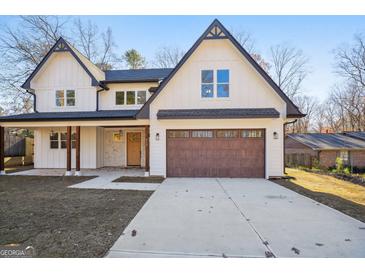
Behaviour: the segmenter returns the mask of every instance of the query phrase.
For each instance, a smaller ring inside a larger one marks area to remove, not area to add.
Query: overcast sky
[[[359,16],[80,16],[85,20],[90,20],[97,24],[101,30],[109,26],[112,28],[115,42],[121,52],[131,48],[137,49],[149,60],[153,59],[156,50],[162,46],[178,46],[185,50],[189,49],[214,18],[218,18],[229,30],[250,32],[255,41],[255,50],[268,60],[270,46],[285,42],[295,47],[302,49],[305,55],[309,57],[311,73],[305,83],[305,94],[314,95],[323,101],[331,87],[340,80],[334,73],[334,61],[333,50],[344,43],[351,43],[354,35],[361,32],[365,33],[365,16]],[[17,18],[9,16],[0,16],[0,24],[16,24]]]

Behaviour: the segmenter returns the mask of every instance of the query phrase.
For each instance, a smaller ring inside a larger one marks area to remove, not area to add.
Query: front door
[[[128,132],[127,135],[127,165],[130,166],[141,166],[141,133],[139,132]]]

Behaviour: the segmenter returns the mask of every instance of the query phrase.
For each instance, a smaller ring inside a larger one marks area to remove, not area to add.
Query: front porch
[[[80,122],[81,125],[69,125],[65,122],[53,126],[47,123],[30,126],[22,124],[22,128],[26,128],[34,130],[34,170],[17,173],[17,175],[56,176],[67,175],[65,176],[75,175],[98,176],[102,173],[109,173],[111,177],[118,174],[128,176],[148,176],[150,168],[149,157],[149,141],[150,130],[149,126],[140,122],[122,121],[113,125],[109,124],[84,122]],[[4,158],[3,149],[4,127],[0,127],[0,170],[4,175]]]

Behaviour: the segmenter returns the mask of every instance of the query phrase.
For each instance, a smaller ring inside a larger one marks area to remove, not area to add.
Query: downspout
[[[99,94],[100,92],[105,90],[109,90],[110,89],[106,86],[104,85],[100,87],[102,88],[96,91],[96,111],[99,111]]]
[[[295,120],[291,122],[287,122],[283,124],[283,174],[286,174],[285,169],[285,137],[286,125],[292,124],[296,123],[298,119],[295,119]]]
[[[38,112],[36,108],[36,94],[35,93],[30,91],[27,89],[26,88],[26,92],[32,95],[34,100],[33,99],[34,102],[33,104],[34,112],[38,113],[36,112]]]

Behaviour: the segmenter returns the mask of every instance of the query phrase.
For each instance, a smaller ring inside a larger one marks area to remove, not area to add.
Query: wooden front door
[[[128,132],[127,135],[127,165],[130,166],[141,166],[141,133],[139,132]]]

